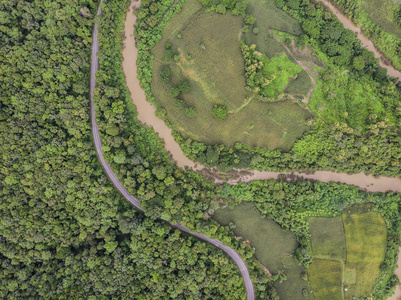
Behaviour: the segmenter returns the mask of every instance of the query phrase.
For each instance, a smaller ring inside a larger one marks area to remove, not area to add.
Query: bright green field
[[[305,122],[313,116],[309,112],[290,100],[272,103],[262,102],[256,99],[249,101],[250,93],[245,88],[246,81],[244,73],[244,64],[238,41],[240,36],[243,19],[239,16],[235,17],[230,14],[205,13],[197,0],[189,0],[183,7],[182,11],[169,22],[163,33],[162,40],[153,48],[152,53],[155,57],[153,65],[152,91],[158,104],[166,110],[166,117],[184,138],[190,138],[208,144],[223,144],[229,147],[233,146],[236,142],[241,142],[249,146],[288,151],[294,143],[309,128]],[[171,87],[176,85],[185,80],[191,84],[191,91],[184,93],[180,93],[179,98],[185,101],[186,107],[195,107],[197,115],[191,118],[187,117],[184,109],[178,109],[174,104],[174,99],[170,94]],[[228,117],[224,120],[217,120],[212,114],[213,106],[218,104],[225,105],[229,112]],[[165,46],[166,42],[171,43],[175,55],[179,57],[179,61],[164,58],[165,52]],[[168,66],[171,71],[170,83],[165,84],[161,81],[160,70]],[[176,37],[180,34],[181,38]]]
[[[333,300],[339,300],[343,299],[342,294],[342,271],[342,263],[339,261],[328,260],[322,259],[314,259],[312,264],[308,267],[308,274],[315,300],[324,300],[328,299]]]
[[[355,272],[356,276],[355,280],[351,280],[347,286],[349,290],[346,294],[346,299],[352,299],[352,296],[358,297],[369,295],[380,272],[380,264],[383,262],[386,249],[387,234],[385,222],[378,212],[368,212],[363,214],[343,214],[343,221],[345,230],[347,257],[346,269],[351,272]]]
[[[316,217],[312,217],[308,219],[309,225],[309,229],[311,236],[312,255],[316,258],[325,259],[340,260],[345,261],[346,257],[345,236],[341,217],[329,218]]]
[[[270,219],[260,219],[260,213],[253,203],[247,202],[243,202],[232,209],[229,208],[217,210],[212,217],[216,221],[223,225],[227,225],[231,222],[237,226],[234,230],[236,235],[250,241],[252,246],[256,248],[255,256],[272,274],[276,274],[282,267],[280,261],[283,256],[293,253],[298,245],[295,237],[291,232],[282,230],[280,226]]]

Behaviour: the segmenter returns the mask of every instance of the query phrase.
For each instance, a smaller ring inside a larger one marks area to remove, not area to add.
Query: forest
[[[350,186],[299,181],[294,183],[278,180],[236,185],[215,185],[196,173],[178,168],[165,151],[163,143],[154,131],[137,120],[121,65],[124,21],[130,1],[111,0],[101,4],[102,14],[96,17],[98,2],[93,0],[33,1],[2,0],[0,4],[0,148],[0,273],[0,298],[8,299],[31,298],[79,298],[98,299],[121,298],[149,299],[166,298],[189,299],[244,299],[246,295],[241,275],[234,262],[219,249],[169,226],[158,218],[181,224],[193,231],[218,239],[236,251],[246,262],[254,284],[257,299],[278,299],[275,284],[286,276],[268,277],[257,261],[253,247],[237,239],[233,231],[210,218],[213,210],[225,205],[232,207],[243,201],[254,202],[259,212],[296,236],[295,260],[305,268],[311,263],[311,239],[306,218],[312,216],[339,216],[349,204],[372,203],[372,211],[380,213],[386,223],[387,235],[385,257],[372,293],[380,299],[390,294],[397,283],[394,272],[400,233],[400,199],[398,194],[367,193]],[[188,157],[225,171],[234,167],[275,170],[337,170],[349,172],[365,171],[377,175],[400,175],[400,138],[398,132],[381,122],[370,124],[369,132],[352,132],[346,124],[326,124],[318,121],[316,127],[293,147],[290,152],[251,147],[238,143],[231,149],[222,145],[208,145],[174,135]],[[151,101],[152,59],[151,50],[160,39],[167,22],[180,10],[185,1],[159,0],[144,0],[137,14],[136,37],[138,41],[141,84]],[[128,191],[139,199],[146,214],[135,211],[113,187],[99,163],[92,141],[89,102],[89,87],[92,32],[95,22],[99,27],[99,70],[96,75],[95,97],[97,122],[102,139],[104,156]],[[383,93],[395,97],[400,92],[367,55],[362,69],[353,59],[364,51],[356,47],[333,54],[333,63],[348,66],[370,74],[369,80],[376,80]],[[245,9],[243,2],[225,1],[219,4],[202,1],[207,10],[223,14],[227,11],[243,16]],[[302,21],[315,4],[296,6],[297,1],[277,1],[278,5]],[[315,32],[309,22],[322,22],[320,26],[329,26],[330,19],[320,7],[319,20],[305,20],[302,27],[320,43],[335,43]],[[224,108],[215,107],[217,116],[226,114]],[[181,92],[189,89],[184,83]]]
[[[29,2],[0,3],[0,9],[7,18],[2,18],[1,35],[1,69],[7,71],[0,74],[1,93],[0,176],[1,193],[0,210],[0,277],[3,283],[0,288],[0,298],[123,298],[129,295],[138,299],[151,299],[161,297],[202,299],[206,297],[244,298],[245,292],[240,274],[234,263],[220,250],[155,220],[155,215],[160,215],[160,209],[149,210],[149,217],[144,216],[131,208],[114,189],[98,163],[91,137],[89,102],[89,76],[91,37],[94,21],[99,22],[103,32],[110,32],[103,42],[112,44],[110,56],[103,55],[102,61],[119,65],[120,36],[112,33],[109,26],[122,25],[129,2],[113,1],[102,7],[105,12],[100,19],[95,16],[98,4],[92,1]],[[155,162],[158,154],[146,161],[141,155],[130,159],[144,177],[134,176],[138,181],[138,190],[146,177],[164,179],[165,183],[158,191],[171,190],[172,195],[183,193],[183,199],[177,200],[171,212],[185,206],[181,213],[195,205],[202,213],[208,205],[201,201],[191,204],[191,198],[205,197],[199,190],[196,177],[186,179],[185,174],[171,167],[165,170]],[[143,140],[138,151],[149,152],[152,146],[162,149],[161,143],[153,134],[147,135],[149,130],[137,125],[136,139]],[[113,95],[124,92],[109,84],[105,90],[110,100]],[[116,67],[117,75],[106,77],[121,84],[120,69]],[[260,295],[271,293],[264,283],[259,290]],[[124,102],[113,105],[115,117]],[[172,174],[181,179],[179,187],[171,184],[175,179]],[[110,146],[122,144],[123,139],[116,138]],[[121,164],[124,160],[121,152],[114,160]],[[223,229],[219,236],[232,240]],[[200,218],[204,213],[194,214],[190,218]],[[169,163],[165,154],[161,153],[165,163]],[[243,255],[250,251],[241,247]],[[120,119],[120,124],[128,122]]]

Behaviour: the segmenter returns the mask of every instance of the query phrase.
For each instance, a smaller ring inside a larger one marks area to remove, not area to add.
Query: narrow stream
[[[205,167],[188,159],[174,139],[172,135],[172,131],[164,122],[155,115],[155,108],[151,103],[146,100],[146,96],[139,83],[140,82],[137,78],[137,68],[136,63],[138,51],[135,44],[135,39],[133,35],[136,17],[132,10],[137,8],[139,2],[133,2],[133,4],[128,12],[125,24],[125,35],[124,48],[122,52],[123,58],[123,68],[126,78],[127,83],[133,102],[137,108],[138,114],[138,120],[152,127],[165,142],[165,148],[172,156],[177,165],[182,168],[187,166],[193,170],[200,170],[205,168]],[[254,180],[259,180],[276,179],[282,174],[291,174],[308,179],[326,182],[335,181],[357,186],[367,191],[374,192],[386,192],[388,191],[401,192],[401,181],[399,178],[383,177],[376,177],[362,173],[354,174],[339,173],[328,171],[317,171],[312,174],[293,172],[279,173],[281,172],[252,171],[246,170],[248,175],[243,176],[238,179],[233,179],[226,181],[234,185],[237,181],[248,182]],[[318,0],[329,7],[347,29],[353,30],[361,41],[363,46],[374,53],[376,57],[380,58],[383,56],[374,46],[374,44],[362,33],[360,29],[337,9],[325,0]],[[390,66],[385,65],[381,58],[379,65],[388,70],[388,75],[398,78],[401,82],[401,73]],[[397,287],[397,295],[387,300],[397,300],[401,295],[401,288]],[[401,280],[401,267],[396,270],[397,275]],[[399,265],[401,265],[401,255],[399,255]]]

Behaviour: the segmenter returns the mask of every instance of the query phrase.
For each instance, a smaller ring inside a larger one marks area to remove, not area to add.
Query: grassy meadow
[[[205,13],[198,0],[189,0],[180,12],[168,24],[162,35],[162,40],[151,50],[154,56],[153,65],[152,91],[159,106],[166,110],[166,117],[184,138],[190,138],[210,145],[215,144],[223,144],[231,148],[238,141],[250,146],[272,149],[290,150],[295,141],[301,137],[309,128],[306,124],[307,120],[313,117],[311,113],[291,100],[287,100],[271,103],[252,98],[251,93],[245,89],[246,83],[243,58],[240,49],[239,40],[244,19],[240,16],[232,16],[228,11],[225,15],[214,13]],[[190,91],[180,93],[176,98],[184,101],[185,108],[180,108],[175,105],[175,99],[170,93],[171,89],[183,81],[188,81],[191,87]],[[223,105],[227,107],[228,113],[227,118],[223,120],[216,119],[212,114],[212,110],[215,105]],[[163,83],[161,76],[161,70],[167,67],[171,70],[169,83]],[[165,58],[166,43],[170,43],[174,54],[174,58]],[[187,117],[185,109],[190,107],[196,108],[196,116]],[[300,33],[300,26],[293,18],[291,27],[298,28],[294,31],[286,27],[288,31]],[[282,11],[283,20],[291,17]]]
[[[308,270],[308,274],[315,300],[324,300],[328,299],[333,300],[342,300],[343,298],[342,291],[343,265],[340,261],[321,259],[314,259],[313,263],[309,266]]]
[[[361,214],[343,214],[343,220],[345,231],[347,257],[346,268],[351,276],[349,276],[347,284],[348,290],[346,294],[346,299],[352,299],[352,296],[359,297],[369,295],[380,272],[380,264],[383,262],[386,249],[386,226],[384,221],[378,212],[368,212]],[[351,275],[355,272],[356,276]]]
[[[308,282],[304,276],[306,272],[305,268],[297,263],[291,256],[285,256],[281,261],[284,269],[284,273],[288,279],[281,282],[277,281],[274,282],[274,286],[280,299],[301,299],[305,300],[314,299]]]
[[[308,219],[309,224],[309,228],[311,236],[311,244],[313,256],[320,259],[325,259],[340,260],[345,261],[346,257],[345,236],[341,217],[330,218],[316,217],[312,217]]]
[[[229,208],[217,210],[212,217],[216,221],[225,226],[232,222],[237,226],[233,229],[237,237],[240,236],[244,239],[250,241],[252,246],[256,248],[255,256],[272,274],[276,274],[282,267],[281,260],[283,256],[288,255],[294,252],[297,246],[297,242],[295,237],[290,231],[285,231],[277,224],[273,221],[267,218],[261,219],[259,211],[252,202],[243,202],[232,209]]]

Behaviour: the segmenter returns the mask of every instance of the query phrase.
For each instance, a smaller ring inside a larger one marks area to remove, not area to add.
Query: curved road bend
[[[95,112],[95,107],[93,101],[93,91],[95,87],[95,75],[98,68],[98,62],[97,53],[99,49],[99,45],[97,37],[98,31],[97,25],[95,23],[93,34],[91,61],[90,93],[90,102],[91,116],[92,134],[96,150],[99,160],[107,175],[113,184],[126,200],[142,212],[144,212],[140,205],[140,201],[128,193],[127,189],[123,187],[121,183],[109,165],[104,159],[102,151],[102,145],[96,121]],[[234,250],[224,245],[218,240],[211,239],[198,233],[192,233],[186,228],[179,224],[173,225],[167,222],[173,227],[209,243],[225,252],[229,256],[233,259],[240,271],[244,281],[247,295],[247,300],[254,300],[255,296],[253,283],[249,276],[249,272],[245,263]],[[104,1],[100,0],[99,9],[98,7],[97,15],[101,14],[100,4]]]

